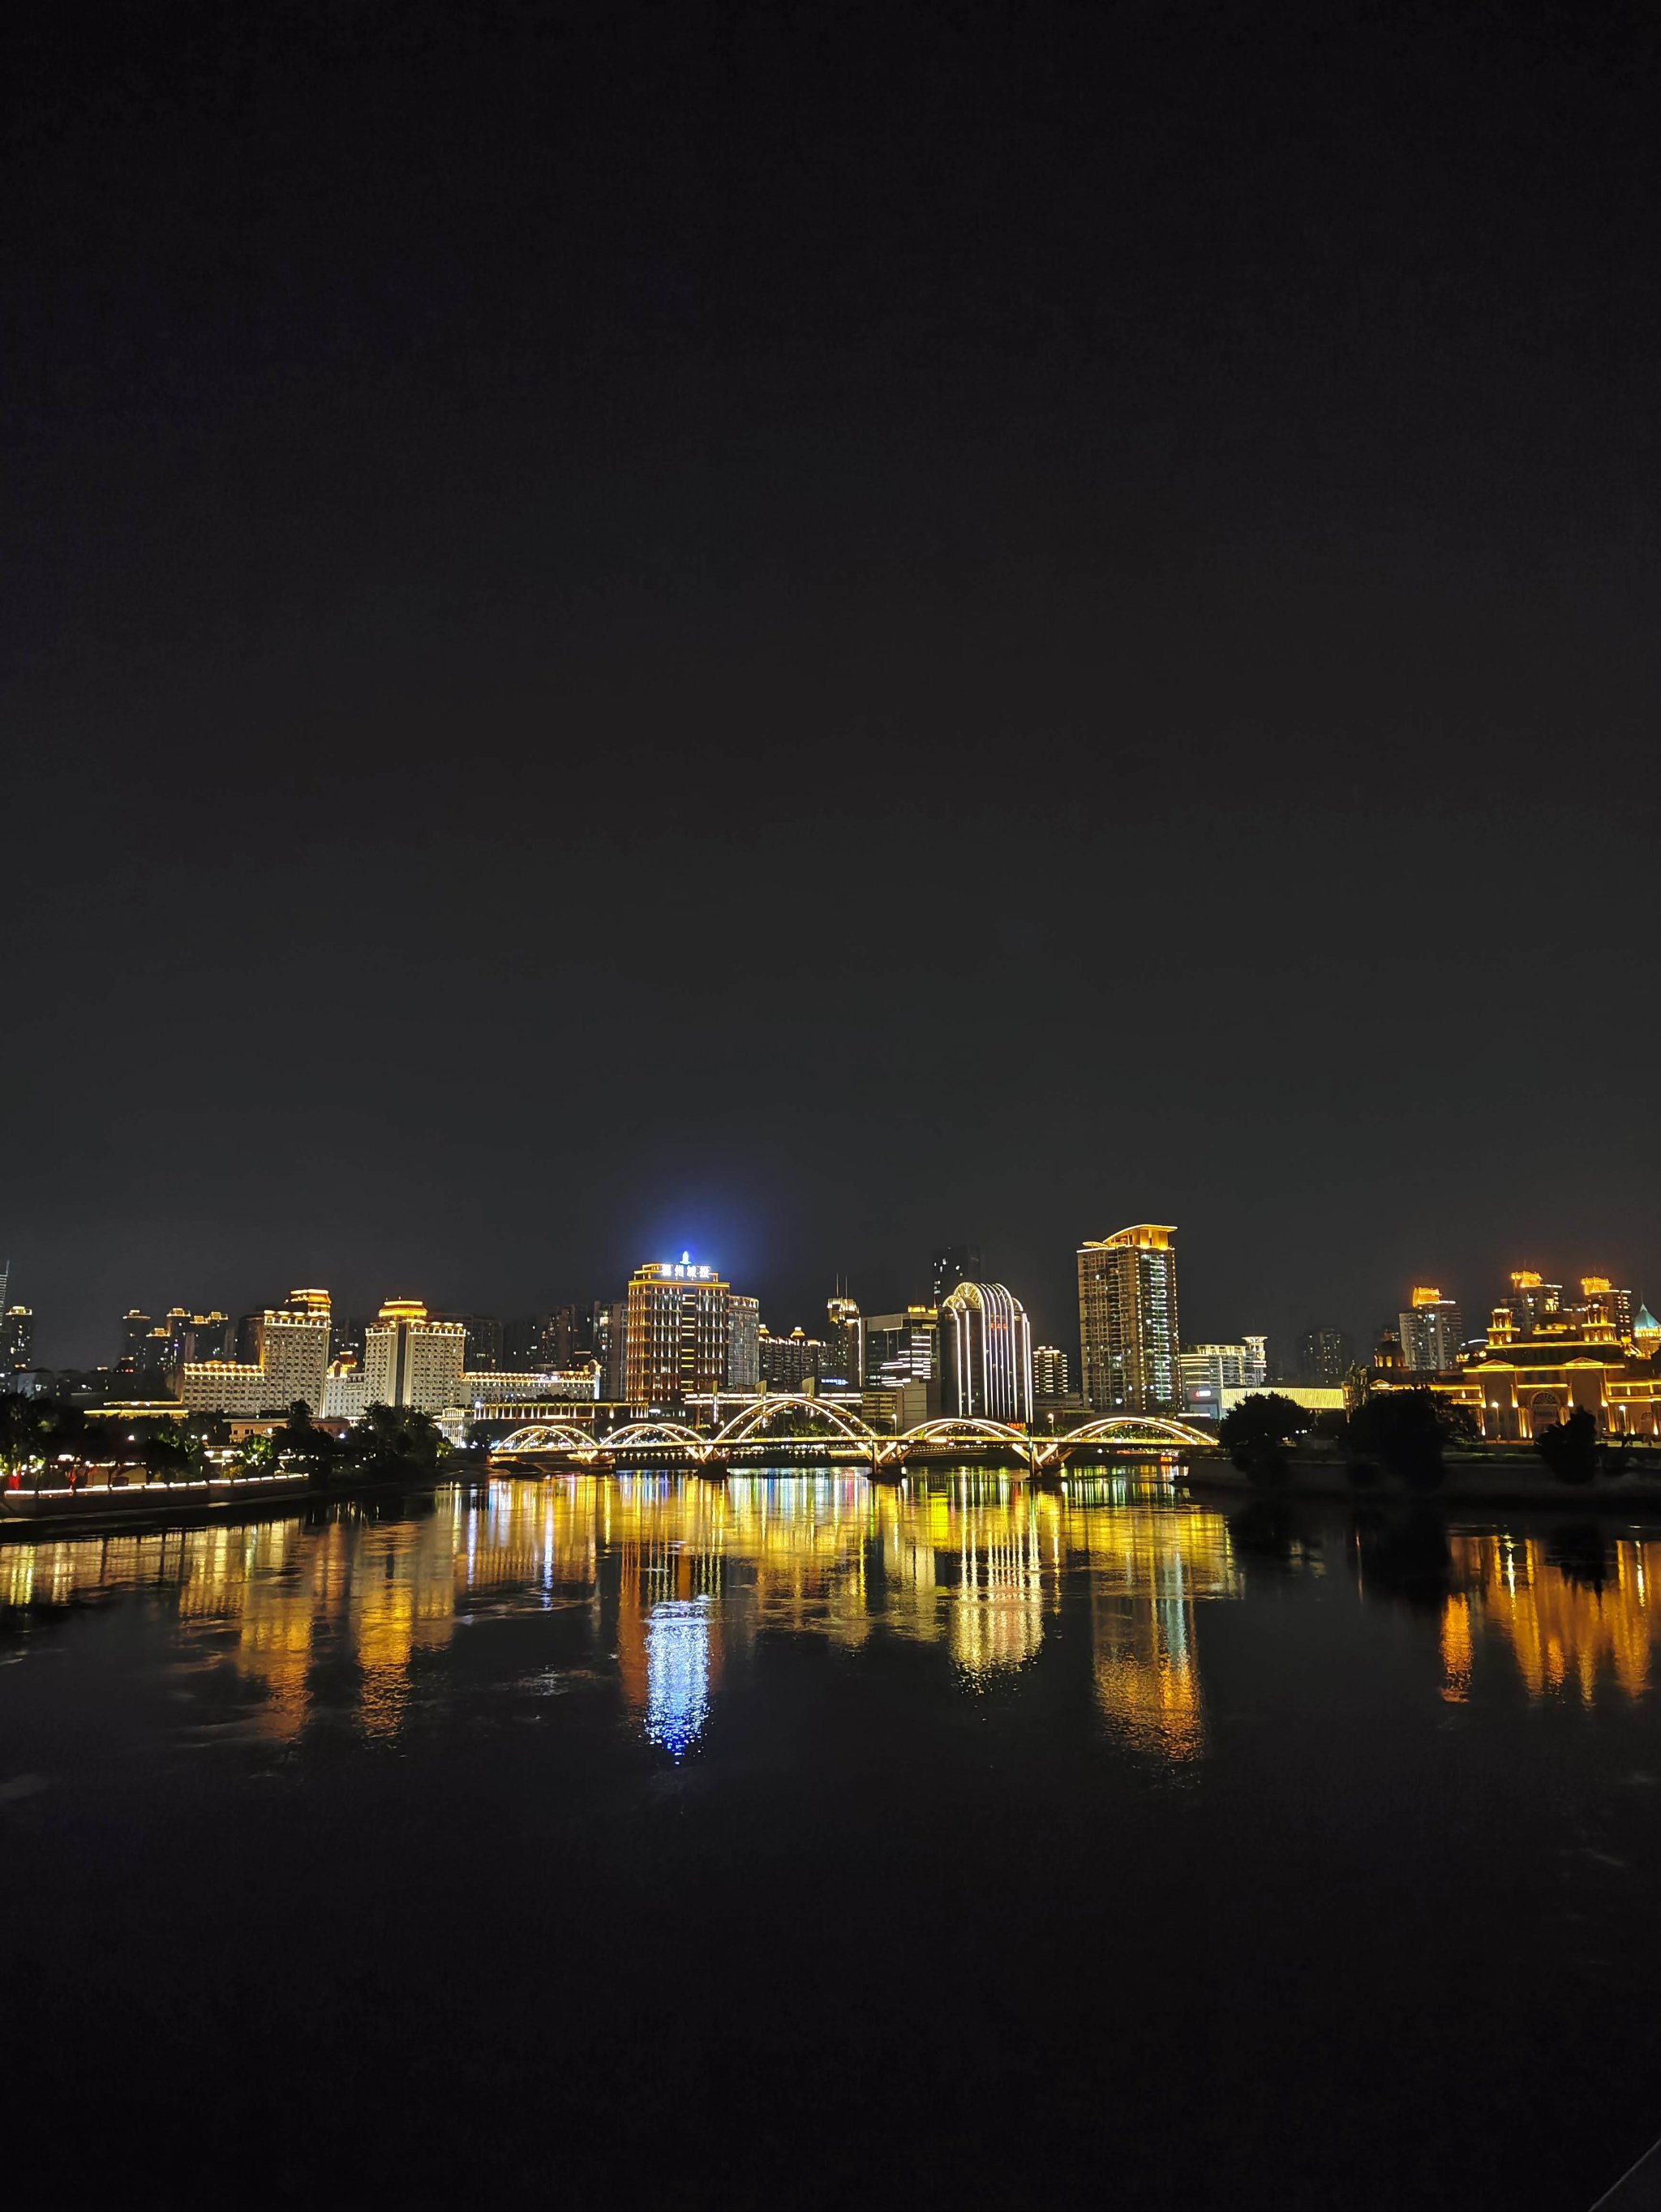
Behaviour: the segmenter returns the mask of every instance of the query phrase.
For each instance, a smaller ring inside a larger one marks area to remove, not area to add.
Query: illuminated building
[[[628,1285],[624,1334],[624,1395],[632,1404],[673,1405],[690,1395],[713,1393],[727,1387],[731,1333],[730,1287],[712,1267],[694,1263],[684,1252],[679,1262],[648,1263],[638,1268]]]
[[[1345,1383],[1322,1384],[1277,1382],[1270,1386],[1276,1394],[1311,1413],[1343,1413],[1348,1409],[1348,1397]],[[1250,1388],[1232,1387],[1224,1389],[1219,1399],[1219,1413],[1225,1415],[1257,1392],[1262,1386]]]
[[[382,1304],[377,1320],[366,1329],[363,1368],[367,1381],[368,1401],[436,1414],[457,1402],[464,1369],[466,1330],[464,1323],[432,1318],[420,1299],[392,1299]]]
[[[827,1302],[827,1334],[823,1381],[831,1387],[859,1390],[862,1386],[866,1372],[864,1323],[857,1304],[840,1291]]]
[[[253,1359],[173,1358],[170,1346],[193,1340],[195,1323],[200,1322],[210,1340],[224,1343],[229,1326],[224,1315],[192,1317],[175,1309],[175,1333],[167,1328],[150,1331],[140,1342],[141,1358],[145,1346],[159,1341],[167,1386],[188,1410],[252,1415],[286,1409],[298,1400],[316,1413],[324,1408],[329,1363],[330,1303],[326,1291],[295,1291],[282,1308],[268,1309],[252,1319]]]
[[[1189,1347],[1178,1356],[1183,1405],[1189,1414],[1217,1419],[1226,1391],[1246,1393],[1265,1388],[1268,1369],[1266,1336],[1247,1336],[1236,1344],[1202,1344]]]
[[[362,1418],[369,1401],[368,1373],[358,1358],[350,1353],[332,1361],[326,1377],[322,1412],[326,1419],[356,1421]]]
[[[120,1344],[119,1359],[136,1359],[139,1346],[149,1334],[153,1325],[151,1316],[132,1308],[123,1316],[119,1325]]]
[[[1305,1331],[1298,1338],[1297,1380],[1305,1385],[1342,1387],[1354,1362],[1353,1342],[1348,1333],[1341,1330],[1313,1328]]]
[[[1634,1351],[1643,1357],[1652,1358],[1661,1350],[1661,1324],[1645,1305],[1640,1304],[1633,1322],[1632,1337]]]
[[[255,1336],[257,1361],[265,1371],[268,1407],[284,1408],[299,1400],[314,1411],[321,1408],[328,1366],[331,1315],[329,1293],[313,1289],[293,1291],[282,1308],[266,1310],[260,1316]]]
[[[1003,1285],[960,1282],[940,1306],[939,1320],[946,1412],[1026,1425],[1032,1418],[1033,1371],[1030,1322],[1023,1306]]]
[[[1548,1320],[1559,1315],[1561,1304],[1561,1285],[1545,1283],[1538,1271],[1525,1269],[1511,1273],[1512,1294],[1508,1303],[1514,1330],[1520,1334],[1531,1333]]]
[[[824,1346],[821,1340],[807,1339],[800,1326],[787,1337],[775,1337],[763,1324],[759,1329],[758,1359],[760,1383],[770,1390],[811,1393],[816,1387],[822,1373]]]
[[[1595,1275],[1581,1278],[1582,1310],[1587,1319],[1597,1319],[1609,1328],[1619,1340],[1630,1341],[1634,1332],[1634,1301],[1630,1290],[1614,1285],[1608,1278]]]
[[[1429,1376],[1408,1372],[1394,1336],[1386,1335],[1370,1373],[1355,1384],[1356,1392],[1421,1387],[1468,1411],[1487,1440],[1528,1442],[1579,1410],[1591,1414],[1600,1434],[1661,1439],[1661,1370],[1655,1360],[1621,1344],[1603,1322],[1579,1326],[1565,1317],[1559,1304],[1536,1330],[1510,1334],[1491,1330],[1487,1344],[1467,1354],[1452,1374]]]
[[[1144,1223],[1080,1246],[1077,1256],[1084,1396],[1097,1413],[1171,1411],[1179,1403],[1178,1322],[1173,1227]]]
[[[1462,1346],[1462,1325],[1459,1304],[1433,1286],[1414,1285],[1409,1309],[1398,1313],[1401,1340],[1408,1369],[1418,1373],[1451,1372],[1457,1367]]]
[[[1066,1351],[1054,1346],[1039,1346],[1033,1349],[1034,1394],[1037,1401],[1063,1399],[1070,1394],[1070,1363]]]
[[[938,1310],[932,1305],[915,1304],[898,1313],[869,1316],[865,1322],[866,1389],[903,1391],[913,1384],[923,1385],[927,1419],[940,1412],[940,1362]]]
[[[742,1294],[728,1294],[728,1344],[726,1375],[727,1388],[735,1391],[754,1391],[764,1378],[761,1363],[760,1343],[762,1327],[759,1318],[759,1300]]]
[[[599,1401],[602,1372],[598,1363],[591,1358],[566,1370],[551,1369],[521,1371],[496,1370],[462,1373],[457,1405],[476,1407],[502,1403],[526,1401],[547,1402]]]
[[[187,1412],[213,1412],[228,1414],[257,1415],[269,1409],[265,1370],[259,1364],[222,1360],[185,1363],[173,1371],[172,1390]]]
[[[938,1310],[952,1290],[963,1282],[979,1281],[982,1272],[981,1249],[965,1244],[938,1249],[932,1256],[933,1304]]]
[[[20,1304],[0,1305],[0,1371],[15,1372],[27,1369],[32,1364],[33,1347],[33,1318],[31,1308]]]

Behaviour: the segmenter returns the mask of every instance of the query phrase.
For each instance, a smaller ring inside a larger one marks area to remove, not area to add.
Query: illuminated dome
[[[1632,1334],[1635,1346],[1641,1350],[1653,1351],[1661,1341],[1661,1324],[1649,1310],[1646,1305],[1641,1303],[1632,1325]]]

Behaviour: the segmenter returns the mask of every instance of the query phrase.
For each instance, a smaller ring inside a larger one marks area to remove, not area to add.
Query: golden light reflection
[[[291,1740],[313,1718],[344,1710],[368,1737],[390,1740],[407,1723],[424,1656],[441,1651],[462,1620],[530,1610],[586,1610],[599,1664],[613,1662],[624,1708],[648,1739],[682,1757],[701,1737],[722,1683],[751,1662],[759,1639],[808,1633],[853,1650],[876,1635],[944,1648],[969,1687],[1014,1680],[1039,1657],[1069,1590],[1083,1589],[1098,1708],[1119,1740],[1177,1763],[1196,1758],[1206,1741],[1194,1621],[1197,1601],[1238,1596],[1241,1585],[1222,1517],[1117,1481],[1053,1493],[999,1474],[933,1475],[894,1487],[830,1471],[821,1475],[743,1474],[716,1483],[676,1474],[510,1479],[441,1492],[435,1513],[399,1521],[340,1518],[9,1547],[0,1553],[0,1604],[54,1605],[143,1589],[170,1596],[183,1636],[205,1658],[228,1658],[259,1693],[255,1723],[274,1741]]]
[[[1592,1703],[1601,1678],[1609,1677],[1626,1696],[1636,1698],[1647,1686],[1657,1624],[1652,1596],[1661,1563],[1661,1543],[1627,1538],[1593,1540],[1593,1564],[1601,1565],[1603,1580],[1559,1563],[1548,1542],[1535,1537],[1454,1534],[1450,1540],[1456,1592],[1447,1603],[1443,1623],[1444,1696],[1457,1703],[1468,1697],[1486,1645],[1505,1648],[1531,1698],[1564,1692]]]

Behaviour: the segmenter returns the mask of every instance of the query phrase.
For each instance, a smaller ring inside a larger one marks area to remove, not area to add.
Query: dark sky
[[[1141,1218],[1178,1224],[1185,1334],[1374,1324],[1421,1278],[1485,1310],[1510,1266],[1611,1272],[1656,1300],[1658,487],[1657,17],[1644,7],[1158,3],[1088,8],[369,5],[42,9],[9,131],[1,1238],[46,1360],[106,1358],[127,1304],[247,1304],[315,1281],[355,1309],[394,1292],[503,1313],[615,1291],[637,1260],[689,1246],[759,1293],[773,1326],[813,1321],[836,1273],[872,1308],[919,1288],[933,1243],[969,1238],[1065,1343],[1076,1243]]]

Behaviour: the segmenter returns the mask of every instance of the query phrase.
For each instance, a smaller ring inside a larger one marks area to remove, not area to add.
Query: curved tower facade
[[[939,1310],[946,1412],[1028,1425],[1032,1417],[1033,1365],[1030,1322],[1023,1306],[1003,1285],[963,1282],[952,1291]]]

